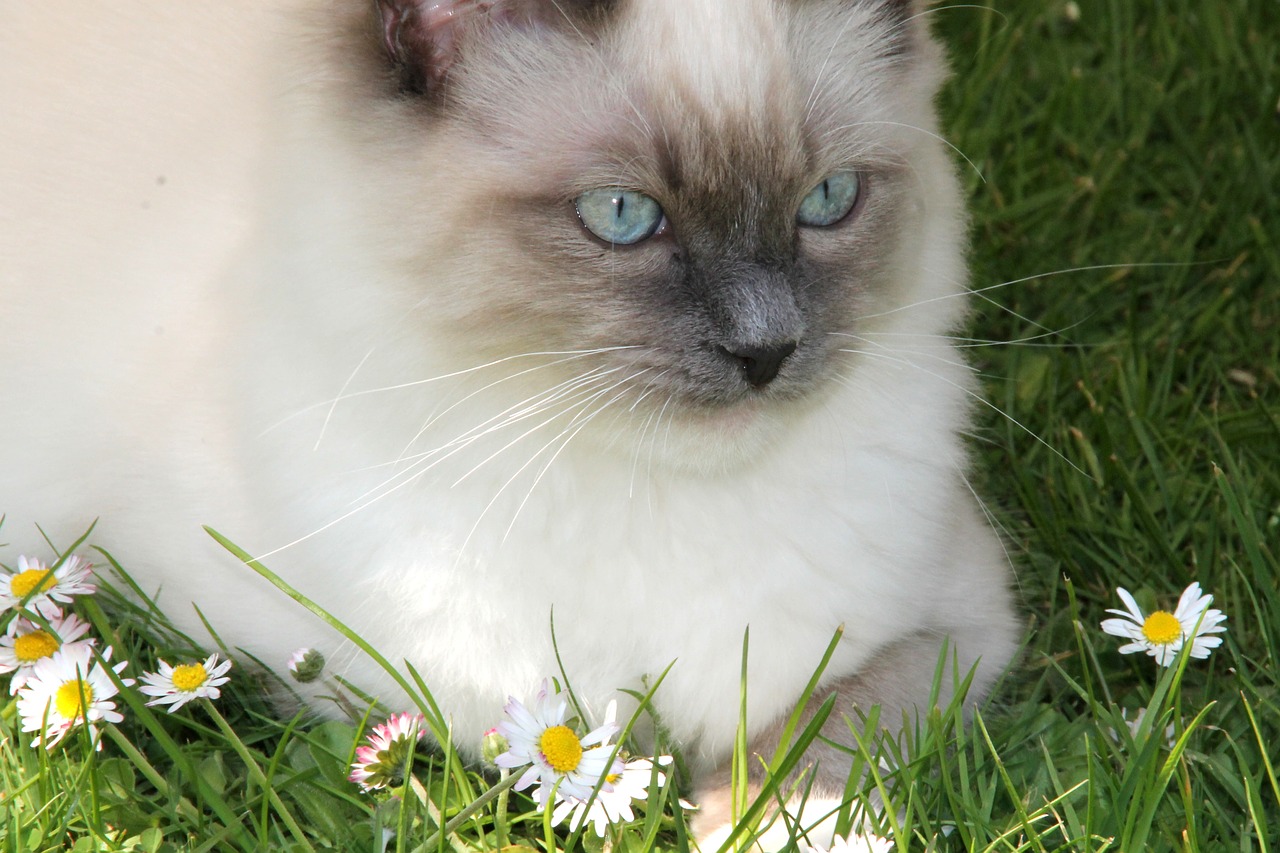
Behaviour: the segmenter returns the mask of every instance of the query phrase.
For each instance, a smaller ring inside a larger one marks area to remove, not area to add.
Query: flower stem
[[[506,824],[508,808],[509,792],[509,787],[501,787],[498,797],[495,819],[495,832],[497,836],[497,846],[499,850],[507,846],[507,839]],[[511,775],[509,769],[501,768],[499,786],[503,785]]]
[[[477,799],[451,819],[439,830],[428,839],[421,849],[429,850],[438,844],[440,837],[454,832],[458,826],[473,816],[495,798],[506,793],[519,780],[519,776],[509,775],[481,794]]]

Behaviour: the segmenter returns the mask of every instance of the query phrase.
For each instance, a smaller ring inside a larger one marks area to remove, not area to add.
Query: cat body
[[[52,31],[144,45],[140,54],[84,76],[130,105],[104,110],[105,92],[70,96],[60,137],[36,145],[34,125],[0,132],[0,144],[27,153],[0,171],[18,201],[0,233],[5,268],[0,384],[11,412],[0,427],[4,537],[36,554],[35,522],[64,542],[99,517],[93,540],[116,553],[178,622],[194,629],[193,601],[228,643],[278,665],[299,645],[323,650],[335,672],[395,705],[395,686],[355,649],[219,548],[200,528],[207,523],[246,549],[394,661],[408,660],[422,673],[466,752],[497,722],[504,700],[559,672],[551,630],[568,678],[590,714],[670,669],[655,699],[662,720],[713,793],[737,727],[743,638],[749,627],[747,721],[761,744],[795,702],[836,629],[845,631],[824,682],[854,704],[883,701],[891,714],[927,701],[940,645],[948,637],[983,691],[1013,653],[1014,629],[1005,557],[965,480],[969,372],[947,338],[964,312],[963,211],[930,103],[942,75],[939,55],[910,4],[871,0],[657,0],[584,3],[517,2],[430,4],[344,2],[158,11],[148,23],[111,11]],[[603,186],[656,199],[663,219],[650,238],[612,245],[585,228],[584,195]],[[796,210],[829,176],[857,174],[857,204],[836,224],[798,227]],[[29,116],[61,96],[55,73],[32,79],[15,107]],[[173,113],[122,86],[134,62],[142,88],[176,100]],[[139,134],[104,140],[73,125],[96,118],[106,130],[127,121]],[[58,185],[59,163],[91,160],[69,189]],[[721,822],[709,805],[703,835]]]

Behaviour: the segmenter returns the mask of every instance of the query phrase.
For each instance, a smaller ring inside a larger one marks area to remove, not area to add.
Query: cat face
[[[442,48],[423,20],[407,35],[403,16],[382,16],[388,49],[401,67],[398,101],[421,127],[422,145],[450,151],[452,254],[469,292],[431,295],[459,348],[478,347],[477,362],[521,353],[601,350],[590,366],[615,377],[617,406],[641,418],[661,409],[691,423],[781,417],[817,398],[848,368],[848,338],[861,320],[916,298],[913,242],[922,239],[920,191],[933,178],[918,153],[929,147],[936,62],[904,3],[821,0],[646,0],[549,6],[537,3],[468,4]],[[439,175],[417,174],[419,203],[432,204]],[[441,275],[439,243],[423,253],[422,276]],[[428,42],[430,49],[407,50],[405,41]]]

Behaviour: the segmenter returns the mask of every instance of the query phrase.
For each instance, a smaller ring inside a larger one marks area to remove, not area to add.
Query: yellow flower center
[[[52,569],[29,569],[12,577],[10,583],[12,595],[20,599],[25,598],[34,591],[47,592],[57,586],[57,580]]]
[[[1168,645],[1178,640],[1182,635],[1182,625],[1174,615],[1165,611],[1156,611],[1149,615],[1144,622],[1141,629],[1142,633],[1147,640],[1156,645]]]
[[[202,663],[183,665],[175,667],[172,676],[172,683],[176,689],[186,692],[194,690],[200,686],[207,680],[208,675]]]
[[[52,655],[60,647],[60,643],[46,631],[38,630],[18,636],[14,642],[14,649],[16,657],[20,662],[28,664]]]
[[[55,707],[63,719],[71,720],[83,715],[84,705],[93,701],[93,692],[91,686],[85,681],[78,679],[74,679],[64,683],[55,693]]]
[[[561,773],[567,773],[576,769],[580,762],[583,754],[581,743],[575,733],[568,727],[560,725],[545,729],[539,740],[539,749],[549,765],[555,770]]]

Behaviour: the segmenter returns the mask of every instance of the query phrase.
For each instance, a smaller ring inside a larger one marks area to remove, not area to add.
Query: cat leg
[[[985,695],[1008,661],[1016,645],[1016,626],[1011,621],[1001,629],[988,625],[950,631],[948,635],[916,634],[887,646],[855,674],[840,679],[814,693],[801,718],[801,729],[831,693],[836,695],[835,709],[821,728],[822,737],[847,746],[852,742],[848,721],[858,721],[858,711],[866,714],[874,704],[880,706],[880,725],[896,731],[906,715],[908,719],[932,706],[935,674],[945,644],[947,659],[935,703],[944,708],[952,701],[955,686],[974,670],[966,700],[972,705]],[[816,739],[810,746],[788,784],[798,780],[797,799],[803,794],[804,802],[783,815],[769,814],[763,823],[772,822],[752,850],[774,851],[782,848],[796,832],[791,827],[799,826],[811,844],[829,847],[852,763],[846,754]],[[699,787],[699,810],[691,828],[703,853],[715,852],[733,831],[731,770],[727,765],[710,774]],[[749,746],[749,803],[761,792],[763,762],[774,756],[790,712],[753,738]]]

